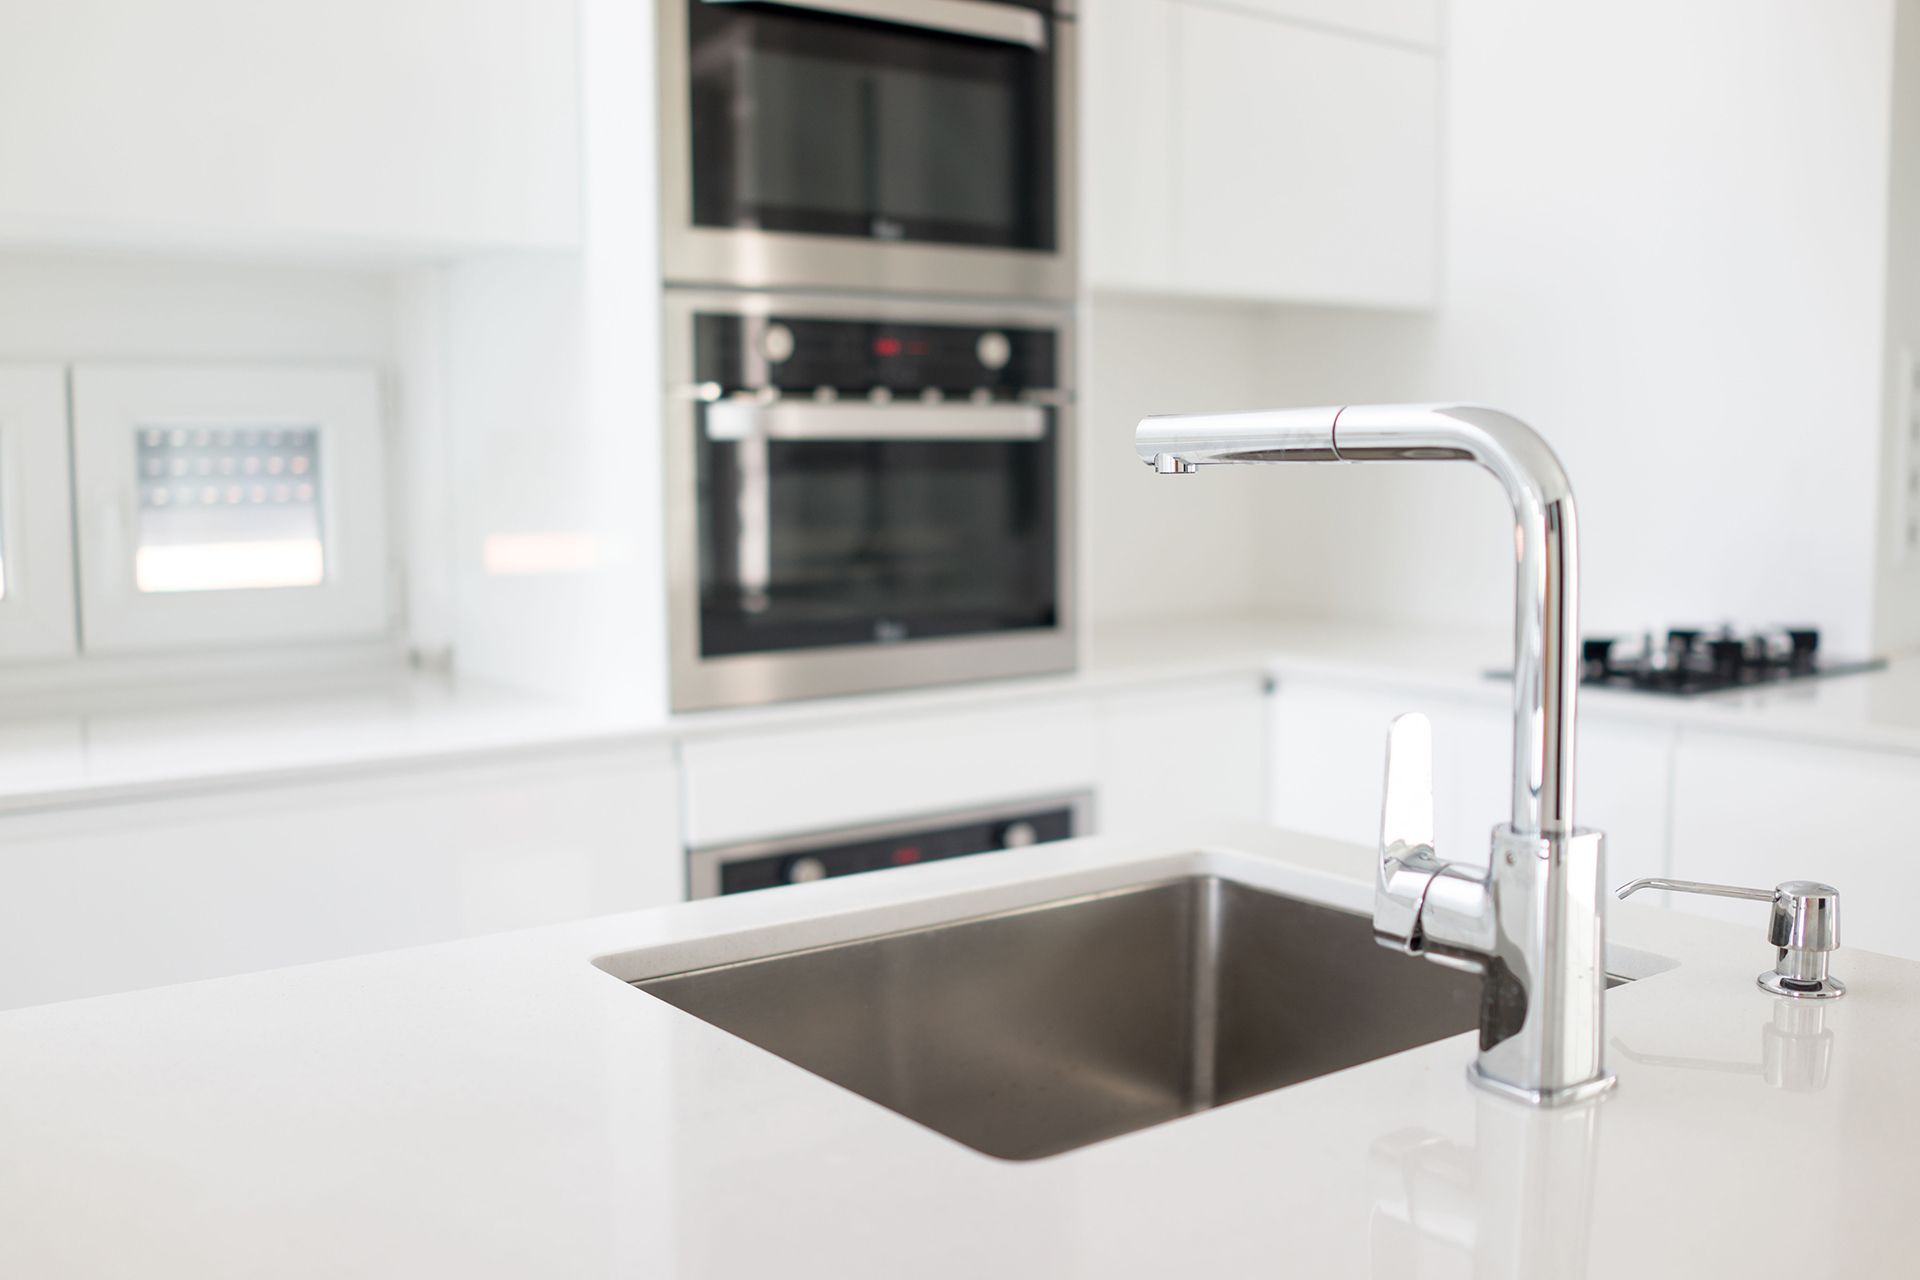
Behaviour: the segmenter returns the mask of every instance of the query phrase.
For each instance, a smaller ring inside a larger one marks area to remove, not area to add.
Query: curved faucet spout
[[[1163,472],[1183,473],[1205,465],[1310,462],[1461,461],[1479,464],[1499,481],[1512,507],[1515,523],[1514,693],[1511,828],[1521,835],[1562,835],[1574,831],[1574,730],[1579,672],[1578,529],[1573,493],[1564,470],[1544,440],[1525,424],[1499,410],[1469,405],[1327,407],[1223,414],[1149,417],[1139,422],[1135,448],[1141,460]]]
[[[1425,720],[1403,717],[1389,737],[1388,783],[1375,895],[1374,936],[1387,946],[1483,974],[1480,1049],[1471,1077],[1489,1089],[1540,1106],[1561,1105],[1600,1096],[1614,1083],[1603,1061],[1604,921],[1599,902],[1604,865],[1604,837],[1574,826],[1574,748],[1578,676],[1578,528],[1572,492],[1564,470],[1546,443],[1525,424],[1494,409],[1465,405],[1320,408],[1255,413],[1147,418],[1138,425],[1138,455],[1161,473],[1186,474],[1206,465],[1302,462],[1473,462],[1494,474],[1513,509],[1515,572],[1512,803],[1510,824],[1495,829],[1488,868],[1437,858],[1432,845]]]

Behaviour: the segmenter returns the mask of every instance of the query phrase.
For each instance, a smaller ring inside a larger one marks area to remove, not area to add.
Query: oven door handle
[[[1032,404],[987,404],[955,403],[928,405],[909,402],[882,405],[860,402],[822,404],[790,401],[763,402],[742,398],[713,402],[704,408],[705,435],[714,442],[759,439],[790,441],[1037,441],[1045,436],[1048,424],[1046,407]]]
[[[1048,44],[1047,19],[1041,12],[1013,4],[976,0],[702,0],[707,4],[769,3],[788,8],[805,9],[968,36],[1044,50]]]

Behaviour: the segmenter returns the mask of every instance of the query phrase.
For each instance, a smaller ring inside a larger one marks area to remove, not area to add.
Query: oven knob
[[[982,366],[991,371],[998,371],[1007,365],[1011,357],[1011,344],[1006,335],[998,331],[987,331],[980,336],[976,345],[976,355]]]
[[[786,877],[789,883],[807,883],[823,879],[828,875],[826,865],[817,857],[804,856],[795,859],[788,865]]]
[[[784,362],[794,354],[795,340],[792,330],[784,324],[773,322],[766,327],[761,337],[761,351],[768,361],[776,364]]]
[[[1018,820],[1005,825],[1000,836],[1000,847],[1004,849],[1013,849],[1026,847],[1038,843],[1039,835],[1033,823],[1023,820]]]

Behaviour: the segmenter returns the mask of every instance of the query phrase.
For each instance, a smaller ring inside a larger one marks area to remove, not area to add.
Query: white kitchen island
[[[637,991],[593,961],[639,950],[695,967],[766,949],[811,946],[1198,870],[1349,907],[1368,901],[1369,850],[1252,827],[1182,837],[1078,841],[425,948],[0,1014],[0,1272],[10,1276],[939,1277],[1863,1276],[1910,1274],[1920,1251],[1912,1194],[1920,1178],[1920,965],[1846,949],[1834,958],[1849,995],[1813,1005],[1764,995],[1752,980],[1770,962],[1759,904],[1745,927],[1626,905],[1612,911],[1610,968],[1640,977],[1607,997],[1615,1095],[1587,1108],[1537,1113],[1469,1088],[1470,1034],[1049,1158],[1015,1163],[982,1155]]]

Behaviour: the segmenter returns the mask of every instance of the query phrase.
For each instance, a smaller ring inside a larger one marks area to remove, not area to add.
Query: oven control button
[[[1002,831],[1000,837],[1000,846],[1005,849],[1014,849],[1026,847],[1034,844],[1039,840],[1038,831],[1032,823],[1024,820],[1017,820],[1008,824]]]
[[[893,398],[893,393],[890,388],[883,386],[877,386],[870,389],[868,398],[874,405],[885,405],[890,404]]]
[[[1011,357],[1011,345],[1006,335],[998,331],[987,331],[980,336],[976,344],[976,355],[982,366],[989,370],[996,371],[1006,367]]]
[[[787,869],[787,879],[789,883],[805,883],[819,880],[827,877],[827,867],[818,857],[804,856],[792,860]]]
[[[784,362],[794,354],[795,340],[792,330],[787,326],[777,322],[768,325],[762,336],[761,343],[762,353],[768,361],[778,364]]]

